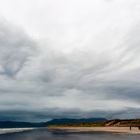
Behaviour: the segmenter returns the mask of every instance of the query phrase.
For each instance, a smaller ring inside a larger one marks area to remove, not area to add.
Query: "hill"
[[[121,127],[128,126],[140,126],[140,119],[131,119],[121,120],[118,119],[114,120],[110,120],[106,122],[105,121],[105,126],[117,126]]]
[[[61,118],[63,119],[54,119],[45,123],[45,126],[58,125],[79,125],[85,123],[85,124],[92,123],[99,123],[100,122],[101,123],[107,121],[107,119],[103,118],[89,118],[75,119],[65,118]]]
[[[140,127],[140,119],[133,119],[129,120],[131,119],[127,120],[129,119],[123,120],[116,119],[114,120],[107,120],[103,119],[99,120],[97,118],[97,122],[96,119],[92,121],[92,119],[85,120],[81,119],[77,121],[75,119],[71,121],[69,121],[69,119],[65,121],[64,120],[64,124],[62,120],[58,120],[58,123],[54,121],[51,121],[54,123],[49,123],[48,127],[49,126],[56,126],[60,127],[58,126],[62,127],[60,126],[65,127],[99,127],[97,126],[101,127],[99,126],[104,127],[126,127],[130,126],[135,127]]]

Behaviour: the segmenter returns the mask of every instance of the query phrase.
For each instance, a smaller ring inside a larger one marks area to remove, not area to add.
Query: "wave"
[[[36,129],[37,128],[3,128],[5,129],[0,129],[0,134],[12,133],[19,132],[28,131]]]

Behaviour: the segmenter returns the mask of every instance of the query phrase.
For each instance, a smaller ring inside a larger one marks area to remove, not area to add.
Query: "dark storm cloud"
[[[0,120],[7,121],[9,120],[10,122],[11,120],[15,121],[19,120],[20,121],[40,122],[44,121],[45,122],[53,118],[88,118],[92,117],[96,118],[98,117],[102,117],[110,119],[115,119],[119,118],[124,119],[128,118],[129,119],[135,118],[139,118],[139,113],[140,113],[139,109],[132,108],[128,108],[118,111],[109,111],[111,110],[105,111],[98,111],[100,110],[91,111],[87,112],[89,111],[84,112],[78,109],[72,108],[74,109],[66,110],[65,110],[57,108],[49,108],[47,109],[38,111],[32,110],[10,110],[0,111]]]

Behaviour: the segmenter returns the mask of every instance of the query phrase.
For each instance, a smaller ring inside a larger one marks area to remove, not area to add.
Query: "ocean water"
[[[0,134],[0,140],[140,140],[140,134],[122,134],[110,133],[96,132],[88,133],[90,132],[82,133],[77,133],[59,132],[49,131],[46,129],[36,129],[34,130],[24,131],[20,132]]]

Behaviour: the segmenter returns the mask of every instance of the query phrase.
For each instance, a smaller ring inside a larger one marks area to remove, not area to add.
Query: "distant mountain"
[[[27,128],[40,127],[44,127],[52,125],[56,125],[71,124],[76,124],[85,123],[89,123],[104,122],[108,120],[104,118],[90,118],[84,119],[86,118],[80,119],[75,119],[63,118],[61,119],[54,119],[45,123],[37,123],[23,122],[7,121],[0,121],[0,128]]]
[[[54,119],[45,123],[45,126],[55,125],[59,125],[72,124],[89,123],[104,122],[108,120],[105,118],[89,118],[75,119],[65,118],[61,118],[63,119]]]
[[[0,128],[25,128],[38,127],[43,127],[44,125],[44,123],[35,123],[25,122],[21,122],[7,121],[0,121]]]

